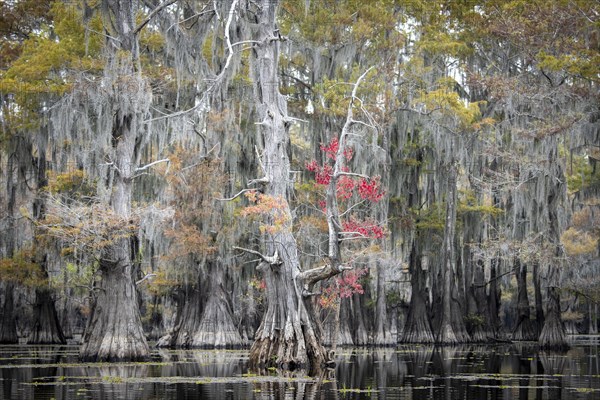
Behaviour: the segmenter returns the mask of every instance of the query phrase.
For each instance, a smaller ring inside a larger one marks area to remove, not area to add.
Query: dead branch
[[[346,270],[351,270],[354,268],[350,266],[344,266],[343,264],[333,265],[333,263],[330,263],[323,266],[304,271],[299,274],[299,278],[303,281],[304,285],[304,290],[308,291],[308,288],[318,282],[329,278],[337,275]]]
[[[134,170],[137,172],[143,171],[148,169],[153,166],[160,163],[167,162],[167,163],[170,162],[170,159],[166,158],[167,159],[163,159],[152,162],[146,165],[141,167],[138,167]]]
[[[156,274],[152,273],[148,273],[141,279],[135,282],[136,287],[138,285],[139,285],[145,281],[156,276]]]
[[[271,265],[280,265],[283,263],[282,262],[279,258],[277,250],[275,250],[275,253],[271,256],[267,256],[257,251],[250,249],[234,246],[233,249],[242,251],[255,255],[259,257],[265,262]]]
[[[255,191],[255,189],[243,189],[232,197],[228,198],[218,198],[215,200],[222,201],[231,201],[235,199],[241,195],[242,194],[249,191]]]

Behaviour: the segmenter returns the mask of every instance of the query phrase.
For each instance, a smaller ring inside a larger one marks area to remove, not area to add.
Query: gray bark
[[[379,260],[376,265],[377,271],[377,283],[376,285],[377,297],[375,309],[375,327],[373,340],[373,344],[377,346],[388,346],[396,344],[396,339],[391,335],[388,318],[386,296],[385,288],[384,284],[385,280],[385,274],[384,267]]]
[[[470,339],[463,321],[463,311],[460,303],[457,282],[457,267],[455,257],[456,201],[457,181],[457,165],[451,165],[449,170],[448,183],[447,206],[442,255],[441,259],[443,263],[441,271],[443,285],[441,298],[442,304],[435,308],[441,313],[441,320],[435,334],[435,339],[436,343],[445,344],[452,344],[468,342]]]
[[[527,274],[527,265],[519,260],[515,258],[515,274],[517,282],[517,320],[512,333],[512,339],[519,341],[534,341],[538,339],[538,334],[535,324],[530,317],[530,307],[527,290],[527,284],[526,280]]]
[[[267,256],[279,255],[276,260],[262,262],[259,267],[265,277],[267,308],[250,351],[250,365],[256,368],[264,368],[272,366],[288,369],[304,368],[309,369],[319,369],[326,361],[326,353],[321,341],[321,332],[309,297],[303,297],[303,284],[300,272],[298,249],[291,228],[291,216],[288,199],[291,188],[290,181],[289,139],[286,101],[279,91],[278,65],[279,53],[279,37],[275,36],[278,1],[262,0],[255,10],[258,27],[258,43],[254,46],[251,59],[251,74],[253,78],[260,130],[264,141],[263,157],[265,193],[281,202],[283,216],[289,221],[272,233],[266,235]]]
[[[4,296],[4,300],[1,311],[0,318],[0,344],[13,344],[18,343],[18,339],[16,323],[14,312],[14,284],[10,282],[0,283],[3,287]]]
[[[108,59],[105,69],[105,79],[113,105],[112,140],[112,154],[114,173],[112,191],[108,205],[114,214],[126,224],[130,222],[132,202],[132,187],[139,150],[139,141],[144,133],[143,122],[151,96],[148,85],[140,72],[137,37],[135,33],[135,1],[103,0],[103,15],[107,29],[111,26],[116,39],[109,38],[107,43]],[[136,289],[132,278],[133,270],[131,243],[129,237],[117,237],[111,239],[110,243],[102,249],[99,266],[101,278],[98,284],[92,310],[80,352],[81,358],[89,360],[135,360],[146,359],[149,355],[149,348],[142,327]]]
[[[432,330],[427,308],[426,299],[427,288],[425,286],[425,273],[422,269],[420,256],[417,249],[417,243],[413,240],[409,261],[409,266],[411,277],[411,282],[412,292],[408,314],[400,341],[404,343],[434,343],[435,339]]]

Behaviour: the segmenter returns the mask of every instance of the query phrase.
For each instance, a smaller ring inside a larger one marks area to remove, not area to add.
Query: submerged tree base
[[[83,344],[80,350],[80,359],[88,361],[143,361],[149,359],[150,351],[142,327],[137,300],[136,290],[132,281],[129,267],[121,268],[117,265],[101,265],[102,271],[102,278],[96,300],[83,340]]]

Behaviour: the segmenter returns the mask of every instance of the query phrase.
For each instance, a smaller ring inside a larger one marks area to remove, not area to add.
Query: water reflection
[[[472,345],[449,347],[409,345],[383,349],[341,348],[337,357],[337,367],[310,378],[303,373],[287,374],[270,371],[257,375],[247,370],[248,351],[157,350],[149,363],[80,363],[77,358],[77,348],[70,346],[0,346],[0,399],[153,399],[341,399],[517,399],[522,400],[600,398],[600,367],[597,338],[576,339],[570,351],[562,353],[539,351],[535,344],[521,344],[490,346]]]

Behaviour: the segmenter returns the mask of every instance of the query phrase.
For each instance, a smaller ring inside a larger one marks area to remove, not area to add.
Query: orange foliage
[[[242,216],[256,216],[263,217],[267,222],[260,225],[259,230],[263,233],[275,234],[288,225],[291,221],[291,216],[288,211],[288,207],[286,201],[281,197],[276,197],[257,192],[258,191],[251,191],[244,193],[249,202],[255,204],[245,207],[242,211]]]

